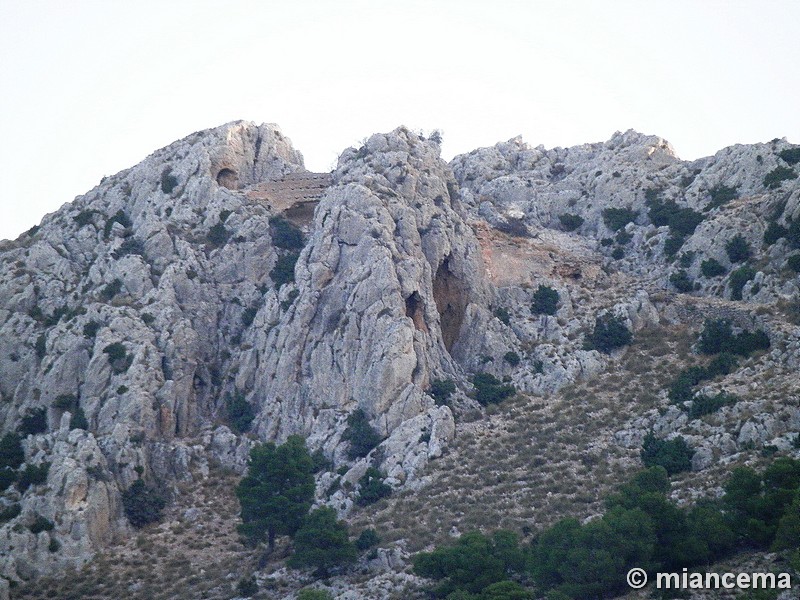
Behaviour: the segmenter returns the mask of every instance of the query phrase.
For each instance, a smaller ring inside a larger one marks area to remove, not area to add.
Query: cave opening
[[[216,180],[219,185],[232,190],[238,190],[238,176],[236,172],[228,168],[223,168],[217,173]]]
[[[443,340],[446,349],[449,353],[458,338],[465,314],[467,303],[466,291],[462,282],[450,269],[450,258],[449,256],[439,265],[433,283],[433,295],[439,313]]]
[[[405,299],[406,312],[406,316],[412,319],[413,322],[416,329],[427,333],[429,331],[424,318],[424,303],[421,297],[417,291],[415,291]]]

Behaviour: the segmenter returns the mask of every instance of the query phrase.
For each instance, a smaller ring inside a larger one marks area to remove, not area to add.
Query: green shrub
[[[58,552],[61,548],[61,544],[57,539],[53,538],[51,538],[48,544],[48,551],[52,553],[54,553]]]
[[[451,380],[433,380],[429,391],[428,392],[434,399],[437,406],[446,405],[449,398],[456,390],[455,383]]]
[[[617,232],[615,236],[615,240],[618,244],[622,245],[626,245],[633,239],[633,235],[625,230],[623,229]]]
[[[70,430],[76,429],[89,430],[89,425],[84,410],[79,406],[77,406],[72,413],[69,426]]]
[[[728,270],[714,258],[710,258],[701,262],[701,273],[708,278],[724,275]]]
[[[122,494],[122,502],[125,513],[130,523],[136,528],[140,528],[150,523],[160,520],[162,511],[166,505],[166,498],[156,489],[146,486],[143,481],[140,479],[135,482],[126,490]]]
[[[796,179],[798,176],[792,168],[781,166],[779,166],[765,176],[763,181],[764,185],[767,189],[775,189],[781,186],[783,181]]]
[[[23,436],[44,433],[47,431],[47,409],[43,407],[37,407],[39,408],[29,409],[22,418],[18,430]]]
[[[779,152],[778,156],[790,165],[797,164],[800,160],[800,147],[796,147],[789,149],[785,149]]]
[[[237,391],[233,395],[226,393],[225,409],[228,422],[234,431],[241,434],[248,431],[256,415],[255,411],[252,406],[245,398],[243,392]]]
[[[736,188],[722,185],[719,185],[710,189],[709,193],[711,197],[711,201],[705,208],[709,209],[721,206],[734,199],[738,198],[738,193]]]
[[[0,469],[0,494],[6,491],[17,479],[17,475],[16,471],[8,467],[4,467]]]
[[[766,245],[771,245],[777,242],[781,238],[785,237],[788,233],[788,229],[784,227],[775,221],[770,221],[763,235],[763,240]]]
[[[24,494],[31,485],[38,485],[46,483],[50,467],[50,463],[44,462],[37,466],[28,464],[18,473],[17,482],[17,489]]]
[[[715,354],[723,352],[742,356],[746,356],[758,350],[764,350],[770,348],[770,339],[763,330],[754,331],[744,330],[737,335],[733,335],[731,323],[728,319],[707,319],[704,324],[704,328],[700,335],[698,342],[698,349],[705,354]]]
[[[133,357],[128,355],[126,348],[121,342],[115,342],[103,348],[103,353],[107,354],[112,369],[115,374],[120,374],[126,372],[132,363]]]
[[[554,289],[548,286],[540,284],[533,296],[533,302],[531,308],[531,313],[536,314],[555,315],[560,297],[558,292]]]
[[[209,244],[215,248],[222,248],[228,241],[231,234],[227,229],[222,222],[219,222],[211,227],[207,235],[207,240]]]
[[[77,397],[73,394],[63,394],[58,396],[57,396],[52,405],[55,408],[61,410],[72,410],[78,401]]]
[[[672,235],[665,240],[664,247],[664,253],[666,257],[673,257],[678,252],[685,242],[685,238],[681,236],[676,236]]]
[[[706,370],[709,379],[721,375],[727,375],[735,371],[738,366],[738,359],[732,352],[722,352],[716,356],[709,364]]]
[[[363,410],[359,408],[352,413],[347,420],[348,426],[342,436],[343,440],[349,442],[348,457],[351,460],[367,456],[371,450],[378,446],[382,440],[380,434],[371,426],[367,415]]]
[[[499,307],[493,310],[493,315],[505,325],[508,326],[510,325],[510,313],[505,307]]]
[[[273,281],[276,288],[280,288],[284,284],[295,282],[295,266],[299,257],[299,253],[288,253],[278,257],[275,267],[270,272],[270,277]]]
[[[375,529],[369,528],[362,531],[355,543],[356,548],[362,552],[378,545],[381,540]]]
[[[73,221],[78,225],[78,228],[81,228],[91,223],[95,214],[100,214],[100,211],[92,209],[85,209],[87,210],[82,210],[79,214],[73,217]]]
[[[237,594],[242,597],[248,598],[253,596],[258,593],[259,589],[255,576],[254,575],[249,577],[242,577],[237,584]]]
[[[100,293],[100,298],[107,302],[111,301],[113,298],[121,292],[123,285],[122,281],[118,278],[113,281],[105,286]]]
[[[693,234],[698,225],[703,221],[703,215],[692,209],[684,207],[685,208],[679,208],[671,213],[669,219],[668,224],[670,228],[671,235],[678,237],[687,237]]]
[[[602,211],[602,217],[606,226],[613,231],[618,231],[624,227],[629,223],[634,221],[638,216],[638,212],[629,208],[607,208]]]
[[[668,397],[672,403],[678,404],[692,399],[693,393],[692,388],[700,382],[710,377],[707,369],[700,366],[695,366],[683,369],[673,381],[668,391]]]
[[[0,469],[17,469],[22,465],[25,459],[21,436],[15,432],[8,432],[0,440]]]
[[[691,469],[691,460],[693,451],[683,438],[679,436],[669,440],[657,439],[651,431],[644,438],[641,454],[642,461],[646,467],[661,466],[671,475]]]
[[[278,216],[274,216],[269,219],[271,237],[274,246],[285,249],[294,250],[302,249],[305,244],[302,233],[297,227],[282,217]]]
[[[631,343],[632,339],[632,334],[628,329],[623,318],[609,314],[596,318],[594,331],[589,338],[588,345],[591,348],[607,354],[613,350],[622,347]]]
[[[414,574],[439,582],[433,590],[434,598],[484,598],[483,592],[492,585],[506,581],[513,574],[521,574],[525,567],[525,555],[518,545],[518,538],[515,534],[505,531],[497,531],[491,538],[477,531],[464,533],[453,545],[436,548],[433,552],[421,552],[412,557]],[[482,594],[479,596],[468,596],[464,594]]]
[[[791,255],[787,259],[787,266],[792,270],[796,272],[800,272],[800,253]]]
[[[101,324],[92,320],[84,325],[83,329],[83,333],[84,337],[91,339],[95,338],[96,334],[102,326]]]
[[[677,291],[683,293],[691,292],[694,288],[694,283],[688,275],[686,271],[681,269],[670,276],[670,281]]]
[[[249,327],[253,322],[258,311],[258,306],[252,306],[245,309],[242,314],[242,323],[245,328]]]
[[[3,524],[13,519],[18,516],[21,512],[21,505],[18,503],[14,503],[4,508],[0,509],[0,524]]]
[[[474,375],[471,380],[476,390],[475,400],[483,406],[500,402],[516,393],[514,386],[509,384],[504,384],[491,374],[481,372]]]
[[[730,261],[734,263],[738,262],[742,262],[750,258],[751,254],[751,250],[748,242],[739,233],[727,242],[725,247]]]
[[[800,219],[795,219],[797,220],[792,221],[787,231],[786,238],[789,243],[790,247],[796,249],[800,249]]]
[[[37,515],[32,524],[28,527],[31,533],[38,534],[44,531],[52,531],[54,528],[54,523],[41,515]]]
[[[713,396],[699,395],[692,398],[692,404],[689,410],[688,415],[690,419],[696,419],[702,416],[713,413],[725,406],[729,406],[735,404],[739,399],[736,395],[721,392]]]
[[[302,526],[297,532],[294,538],[295,553],[287,562],[292,568],[300,568],[307,567],[314,568],[317,575],[321,577],[327,577],[331,569],[355,562],[357,558],[357,553],[354,544],[348,540],[347,526],[344,522],[337,519],[336,513],[331,507],[323,507],[312,511],[306,517]]]
[[[384,483],[385,474],[373,467],[369,467],[365,473],[359,480],[359,494],[355,502],[361,506],[366,506],[374,503],[381,499],[390,495],[392,491],[392,487]]]
[[[513,351],[508,351],[504,356],[504,361],[508,363],[512,367],[518,366],[521,360],[519,355]]]
[[[563,229],[566,231],[573,231],[577,229],[584,223],[584,219],[578,215],[574,214],[566,213],[559,216],[559,220]]]
[[[613,251],[612,250],[611,257],[616,260],[621,260],[625,255],[624,249],[620,247],[616,247]]]
[[[127,237],[122,243],[112,254],[113,258],[117,260],[128,255],[136,255],[145,256],[145,250],[144,243],[140,240],[134,237]]]
[[[179,184],[178,178],[171,174],[171,167],[167,167],[162,171],[161,180],[161,189],[164,194],[171,194],[174,190]]]
[[[728,283],[731,291],[731,300],[742,300],[742,295],[743,289],[746,283],[754,278],[756,274],[755,270],[749,266],[745,265],[731,272]]]

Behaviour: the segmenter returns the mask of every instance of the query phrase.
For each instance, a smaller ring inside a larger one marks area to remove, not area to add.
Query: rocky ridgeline
[[[743,300],[768,302],[797,293],[797,278],[785,272],[789,243],[784,237],[767,247],[762,239],[769,220],[787,228],[800,216],[797,180],[767,191],[762,180],[781,163],[786,142],[731,148],[691,164],[679,161],[665,141],[627,131],[604,143],[565,149],[531,149],[517,139],[443,162],[438,143],[403,128],[370,137],[361,148],[346,149],[332,175],[305,175],[302,157],[275,126],[237,122],[192,135],[159,151],[45,218],[39,226],[0,247],[0,421],[3,433],[22,430],[26,465],[49,466],[45,478],[23,492],[11,485],[0,500],[0,510],[11,511],[0,529],[0,576],[25,580],[85,563],[98,550],[133,533],[123,510],[122,494],[140,479],[178,496],[181,482],[207,477],[213,464],[242,472],[252,443],[301,433],[343,476],[328,472],[318,475],[318,497],[346,515],[353,506],[356,484],[369,466],[380,466],[392,487],[421,488],[426,465],[441,456],[456,433],[455,417],[480,407],[472,397],[471,376],[486,371],[525,392],[548,395],[574,380],[601,372],[613,358],[583,345],[598,316],[615,314],[632,330],[679,318],[677,307],[652,300],[680,268],[688,273],[694,295],[730,295],[729,275],[705,279],[698,274],[702,260],[713,257],[730,270],[725,244],[737,233],[749,243],[757,271],[743,287]],[[673,258],[664,255],[670,227],[653,225],[647,215],[653,199],[696,210],[704,217]],[[383,441],[365,457],[352,459],[348,452],[348,416],[361,409]],[[556,314],[530,314],[537,285],[549,285],[560,294]],[[602,211],[622,207],[637,214],[616,233],[610,230]],[[706,211],[712,189],[733,188],[740,197]],[[447,404],[435,401],[430,388],[435,381],[451,381],[456,389]],[[286,241],[274,217],[301,225],[305,240]],[[309,188],[295,204],[285,193],[294,180]],[[620,443],[630,443],[646,425],[638,421]],[[236,419],[237,413],[252,413],[248,434]]]

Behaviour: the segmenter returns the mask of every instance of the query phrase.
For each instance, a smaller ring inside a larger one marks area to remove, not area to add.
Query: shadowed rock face
[[[449,270],[449,256],[442,263],[437,270],[433,283],[433,291],[434,297],[441,321],[442,337],[445,346],[449,353],[460,334],[461,328],[464,319],[467,302],[467,297],[464,287],[464,283]]]

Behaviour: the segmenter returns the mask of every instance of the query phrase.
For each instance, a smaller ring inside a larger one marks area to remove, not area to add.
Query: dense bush
[[[39,408],[29,409],[22,418],[18,430],[23,436],[44,433],[47,431],[47,409],[43,407],[37,407]]]
[[[618,231],[637,218],[638,212],[629,208],[607,208],[602,211],[602,217],[606,226],[613,231]]]
[[[788,233],[788,229],[784,227],[775,221],[770,221],[763,235],[764,244],[771,245],[777,242],[780,238],[785,237]]]
[[[477,402],[483,406],[500,402],[516,393],[514,386],[510,384],[504,384],[491,374],[485,373],[476,373],[471,379],[476,391],[475,398]]]
[[[738,193],[736,188],[723,185],[719,185],[710,189],[709,192],[711,198],[711,202],[705,208],[709,209],[721,206],[734,199],[738,198]]]
[[[166,505],[166,498],[156,489],[146,486],[143,481],[140,479],[135,482],[126,490],[122,494],[123,507],[130,524],[137,528],[140,528],[150,523],[160,520],[162,511]]]
[[[724,275],[728,270],[714,258],[710,258],[701,262],[701,273],[708,278]]]
[[[505,353],[503,358],[505,362],[507,362],[510,366],[514,367],[519,365],[521,360],[519,355],[513,351],[509,351]]]
[[[273,281],[276,288],[280,288],[284,284],[290,283],[295,281],[295,266],[299,257],[299,253],[288,253],[278,257],[275,267],[270,272],[270,277]]]
[[[245,398],[243,393],[237,390],[234,394],[227,393],[225,403],[226,414],[228,422],[233,430],[238,433],[244,433],[248,431],[256,415],[252,406]]]
[[[414,574],[438,581],[432,592],[434,597],[440,598],[472,597],[463,595],[455,596],[460,592],[470,594],[481,594],[491,586],[522,574],[525,568],[525,554],[519,547],[518,537],[514,533],[506,531],[497,531],[491,538],[479,532],[468,532],[463,535],[452,545],[438,548],[431,552],[418,553],[413,558]]]
[[[533,296],[533,302],[531,308],[533,314],[555,315],[557,311],[557,307],[559,300],[559,293],[554,289],[548,286],[540,284]]]
[[[510,314],[508,310],[504,307],[498,307],[493,310],[493,315],[505,325],[508,326],[510,325]]]
[[[664,253],[666,257],[672,257],[678,252],[685,242],[685,238],[681,236],[676,236],[672,235],[666,239],[664,243]]]
[[[113,258],[117,260],[128,255],[137,255],[144,256],[145,252],[144,242],[134,237],[127,237],[122,243],[112,254]]]
[[[360,551],[364,551],[378,545],[381,540],[375,529],[369,528],[362,531],[355,543],[356,548]]]
[[[19,471],[16,484],[19,491],[24,494],[31,485],[38,485],[46,483],[49,471],[50,463],[44,462],[37,466],[29,464],[23,469]]]
[[[237,584],[237,594],[242,597],[248,598],[258,593],[259,589],[255,576],[241,578]]]
[[[791,222],[786,234],[786,238],[789,243],[790,247],[796,249],[800,249],[800,217]]]
[[[212,246],[216,248],[223,247],[228,241],[231,234],[227,229],[222,222],[218,222],[210,228],[207,236],[207,242]]]
[[[100,292],[100,298],[105,301],[109,302],[122,291],[123,286],[123,282],[117,278],[105,286]]]
[[[775,189],[781,186],[783,181],[796,179],[798,176],[792,168],[781,166],[779,166],[765,176],[763,181],[764,185],[767,189]]]
[[[382,440],[381,436],[370,424],[368,416],[363,410],[359,408],[352,413],[347,420],[348,426],[342,436],[342,440],[349,442],[348,457],[351,460],[367,456],[371,450],[378,446]]]
[[[573,231],[577,229],[584,223],[584,219],[578,215],[566,213],[559,216],[559,220],[562,226],[565,231]]]
[[[787,259],[787,266],[792,270],[796,272],[800,272],[800,254],[792,254]]]
[[[242,523],[237,528],[240,533],[255,543],[267,540],[270,550],[274,549],[276,535],[293,535],[299,529],[313,502],[314,494],[313,462],[303,439],[298,436],[289,436],[284,444],[277,446],[271,442],[252,447],[247,473],[236,488],[236,494],[240,504]]]
[[[632,335],[626,326],[624,318],[609,314],[596,318],[594,330],[588,341],[590,347],[604,353],[609,353],[613,350],[622,347],[631,343],[632,339]]]
[[[42,516],[37,514],[33,522],[29,525],[29,529],[31,533],[36,534],[46,531],[52,531],[54,528],[54,523],[48,519]]]
[[[797,164],[800,160],[800,147],[796,147],[789,149],[785,149],[779,152],[778,156],[790,165]]]
[[[687,207],[682,207],[672,200],[665,201],[655,200],[647,200],[648,211],[648,215],[652,223],[657,226],[669,225],[671,236],[682,240],[693,233],[703,218],[702,214]]]
[[[76,406],[72,412],[69,426],[70,430],[75,429],[89,430],[89,424],[84,411],[82,407]]]
[[[449,398],[456,390],[455,383],[451,380],[432,380],[430,389],[428,393],[433,397],[437,406],[446,405]]]
[[[644,438],[641,454],[641,459],[646,467],[661,466],[671,475],[680,472],[690,470],[693,451],[686,442],[684,438],[679,436],[669,440],[657,439],[650,431]]]
[[[743,289],[747,282],[753,279],[756,273],[754,269],[747,265],[745,265],[731,272],[728,282],[730,290],[730,296],[732,300],[742,300],[743,294]]]
[[[274,216],[269,219],[270,229],[270,234],[274,245],[280,248],[292,250],[300,250],[305,244],[302,233],[296,226],[281,216]]]
[[[4,467],[0,469],[0,493],[5,492],[17,479],[17,475],[16,471],[8,467]]]
[[[738,334],[733,334],[731,322],[726,319],[707,319],[704,324],[704,328],[698,339],[698,348],[701,353],[708,354],[716,354],[724,352],[742,356],[747,356],[755,351],[770,348],[769,338],[763,330],[752,332],[745,330]]]
[[[725,406],[729,406],[735,404],[739,400],[737,396],[725,392],[721,392],[713,396],[699,395],[692,397],[692,405],[688,412],[689,419],[695,419],[705,415],[713,413]]]
[[[361,506],[366,506],[374,503],[381,499],[390,495],[392,491],[391,487],[384,483],[385,474],[373,467],[369,467],[365,473],[359,480],[359,494],[355,502]]]
[[[670,276],[670,281],[677,291],[683,293],[691,292],[694,288],[694,283],[685,270],[681,269]]]
[[[21,512],[21,506],[19,503],[15,503],[0,509],[0,525],[1,525],[13,519],[18,516]]]
[[[24,451],[22,445],[22,439],[19,433],[13,432],[8,432],[0,440],[0,469],[16,469],[22,465],[25,459]]]
[[[128,355],[126,347],[120,342],[115,342],[108,345],[103,349],[103,353],[108,354],[109,363],[114,373],[119,374],[126,372],[132,363],[133,357]]]
[[[295,554],[287,562],[292,568],[302,568],[307,567],[314,568],[317,576],[326,577],[330,574],[331,569],[353,563],[357,558],[357,552],[353,543],[349,541],[346,523],[337,519],[336,511],[329,507],[322,507],[310,512],[304,520],[303,524],[294,537]]]
[[[611,253],[611,257],[616,260],[621,260],[625,255],[624,249],[620,247],[616,247]]]
[[[751,255],[751,250],[749,244],[742,235],[738,234],[727,242],[725,247],[730,261],[734,263],[746,261]]]

